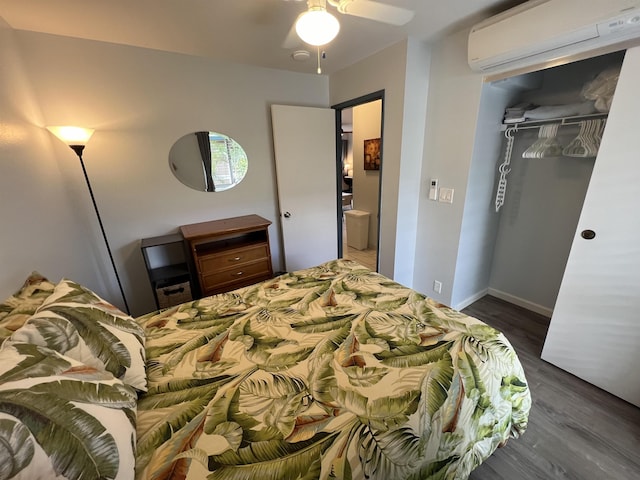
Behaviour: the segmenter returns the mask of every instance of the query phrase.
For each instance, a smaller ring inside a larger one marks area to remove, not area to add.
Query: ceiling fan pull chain
[[[324,51],[320,52],[320,48],[318,45],[317,50],[317,73],[320,74],[322,73],[321,66],[321,59],[325,59],[326,57],[326,52]]]

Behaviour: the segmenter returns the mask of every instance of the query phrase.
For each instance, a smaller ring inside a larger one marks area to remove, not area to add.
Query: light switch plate
[[[450,188],[446,188],[442,187],[439,191],[439,202],[448,203],[453,204],[454,189]]]

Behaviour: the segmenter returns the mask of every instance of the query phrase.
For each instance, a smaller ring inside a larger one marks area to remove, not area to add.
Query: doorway
[[[384,163],[382,157],[384,105],[384,91],[379,91],[333,106],[336,112],[336,179],[337,187],[338,257],[351,259],[377,272],[380,254],[379,247],[380,228],[381,182]]]

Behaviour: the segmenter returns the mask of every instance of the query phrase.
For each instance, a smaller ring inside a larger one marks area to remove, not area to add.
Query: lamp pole
[[[130,311],[126,298],[110,247],[97,205],[90,182],[85,166],[82,155],[85,145],[69,145],[71,149],[75,151],[79,159],[92,202],[98,221],[101,231],[107,250],[114,272],[126,310],[129,315]]]
[[[124,292],[111,250],[101,218],[82,156],[83,151],[87,142],[91,137],[94,131],[93,129],[68,126],[45,127],[58,138],[69,146],[77,155],[80,161],[84,176],[98,221],[111,263],[120,291],[127,313],[130,314],[130,310]]]

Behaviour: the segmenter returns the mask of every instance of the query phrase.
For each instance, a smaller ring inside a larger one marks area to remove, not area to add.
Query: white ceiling
[[[306,2],[297,0],[0,0],[0,16],[14,29],[66,36],[220,59],[253,65],[309,73],[316,72],[317,52],[301,43],[287,50],[282,45],[298,15],[306,9]],[[337,38],[323,49],[326,53],[326,59],[322,61],[323,74],[329,74],[352,64],[405,38],[412,36],[428,41],[465,26],[469,26],[481,19],[522,2],[517,0],[377,0],[384,3],[414,10],[417,14],[406,26],[398,27],[338,13],[332,6],[327,9],[337,16],[341,24],[341,30]],[[291,56],[294,50],[306,48],[311,51],[311,58],[305,62],[294,61]]]

